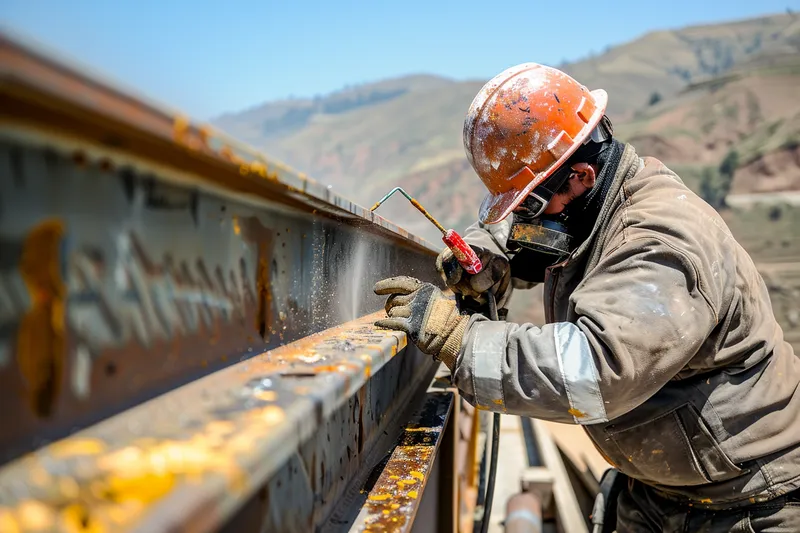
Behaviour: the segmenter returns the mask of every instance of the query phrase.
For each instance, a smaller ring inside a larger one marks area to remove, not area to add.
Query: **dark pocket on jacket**
[[[631,467],[630,475],[655,483],[670,486],[692,486],[727,480],[743,473],[724,453],[694,406],[690,404],[685,404],[651,420],[633,425],[610,424],[606,429],[607,435],[616,445],[623,456],[620,468],[623,472],[628,471],[627,466]]]

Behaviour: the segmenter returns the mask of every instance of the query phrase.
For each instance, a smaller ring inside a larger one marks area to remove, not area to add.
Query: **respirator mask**
[[[541,184],[533,189],[528,195],[513,211],[513,220],[507,244],[509,250],[519,252],[520,259],[524,258],[526,263],[533,263],[542,270],[566,258],[578,243],[574,243],[568,225],[570,215],[581,211],[585,205],[587,196],[593,192],[592,190],[571,201],[560,214],[547,215],[543,213],[553,198],[574,173],[571,167],[578,162],[594,162],[610,146],[613,131],[609,120],[605,116],[579,149],[558,169]],[[529,281],[539,281],[533,278]]]

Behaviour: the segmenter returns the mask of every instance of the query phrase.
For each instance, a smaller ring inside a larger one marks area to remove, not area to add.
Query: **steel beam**
[[[311,531],[330,516],[345,489],[364,480],[358,477],[371,468],[368,450],[385,451],[375,444],[405,417],[415,398],[425,397],[405,384],[430,382],[435,366],[430,358],[405,345],[405,334],[372,328],[377,313],[268,352],[195,381],[8,464],[0,472],[0,531],[44,529],[58,531],[212,531],[222,525],[253,496],[264,503],[260,513],[250,513],[245,530]],[[409,453],[421,462],[406,474],[414,476],[414,468],[423,473],[448,410],[430,413],[430,422],[406,433]]]
[[[222,368],[381,308],[384,300],[371,292],[371,285],[380,278],[403,273],[435,282],[434,247],[305,177],[214,130],[127,93],[60,60],[0,35],[0,364],[0,401],[6,412],[0,431],[0,463]],[[403,383],[401,389],[417,386],[416,382]]]

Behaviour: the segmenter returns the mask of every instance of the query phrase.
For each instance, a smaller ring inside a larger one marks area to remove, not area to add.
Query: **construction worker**
[[[389,296],[381,327],[405,331],[419,348],[449,366],[453,382],[470,402],[484,409],[582,426],[598,449],[625,481],[615,507],[617,532],[714,532],[743,531],[800,532],[800,363],[775,320],[766,286],[747,253],[734,239],[719,214],[683,184],[678,176],[655,158],[638,156],[632,146],[616,140],[606,114],[607,94],[602,90],[591,91],[558,69],[530,63],[511,67],[487,83],[475,98],[464,121],[463,138],[468,159],[489,192],[479,209],[479,219],[464,235],[486,266],[478,275],[467,275],[447,248],[438,256],[437,267],[461,303],[432,284],[401,276],[377,282],[374,292]],[[547,325],[494,322],[473,311],[486,303],[491,292],[502,307],[514,292],[543,282]]]

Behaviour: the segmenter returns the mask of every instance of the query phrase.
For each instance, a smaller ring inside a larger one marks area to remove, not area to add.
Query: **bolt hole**
[[[105,374],[108,376],[114,376],[117,372],[117,368],[115,363],[111,362],[110,362],[106,364],[105,369]]]

